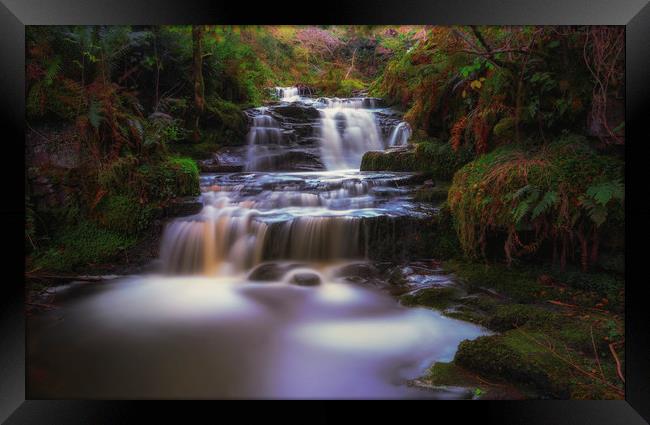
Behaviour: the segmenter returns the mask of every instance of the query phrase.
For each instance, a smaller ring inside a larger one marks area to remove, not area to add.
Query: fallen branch
[[[625,379],[623,375],[620,361],[618,357],[614,348],[615,344],[617,343],[610,343],[609,346],[610,351],[616,363],[617,374],[623,383],[625,383]]]
[[[598,353],[596,347],[593,334],[593,326],[591,323],[590,328],[590,333],[592,345],[594,351],[595,357],[595,359],[599,368],[599,370],[604,380],[605,376],[600,362]]]
[[[41,308],[48,309],[55,309],[58,307],[56,306],[51,304],[47,304],[32,302],[26,302],[27,305]]]
[[[547,300],[547,302],[556,305],[571,308],[581,309],[592,310],[608,314],[611,314],[611,312],[607,310],[597,308],[589,307],[584,307],[573,304],[564,303],[556,300]]]

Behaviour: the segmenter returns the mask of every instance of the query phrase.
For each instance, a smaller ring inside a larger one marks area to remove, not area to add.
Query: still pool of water
[[[451,361],[460,341],[484,334],[485,330],[471,324],[444,317],[433,310],[401,307],[394,298],[382,292],[331,279],[313,287],[304,287],[284,282],[251,282],[242,277],[168,276],[151,275],[100,283],[76,283],[57,289],[59,308],[45,315],[32,318],[30,329],[30,394],[37,398],[332,398],[456,398],[462,394],[451,391],[427,391],[407,386],[407,380],[421,376],[433,361]]]

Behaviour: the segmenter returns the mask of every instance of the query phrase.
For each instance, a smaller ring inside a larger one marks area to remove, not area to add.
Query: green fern
[[[100,103],[96,100],[92,100],[89,105],[87,116],[90,123],[95,129],[99,128],[100,123],[103,119]]]
[[[531,218],[534,219],[539,216],[539,215],[548,211],[550,207],[554,205],[558,202],[559,198],[556,191],[548,191],[537,205],[532,212]]]
[[[580,203],[586,210],[589,217],[598,228],[607,220],[608,214],[608,204],[612,201],[618,201],[622,203],[624,199],[624,184],[618,180],[612,180],[599,183],[588,188],[585,193],[580,199]]]
[[[599,204],[604,206],[611,200],[624,200],[624,186],[622,182],[618,181],[605,181],[605,182],[589,187],[586,192],[587,195],[592,198]]]

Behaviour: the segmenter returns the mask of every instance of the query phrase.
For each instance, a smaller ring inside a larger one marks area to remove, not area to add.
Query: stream
[[[452,285],[454,281],[426,259],[411,257],[404,241],[418,235],[417,223],[436,213],[435,205],[415,201],[413,195],[421,181],[411,173],[359,172],[361,158],[366,151],[398,148],[408,144],[411,129],[398,113],[373,98],[314,98],[294,87],[275,88],[278,102],[247,111],[251,125],[246,145],[222,148],[214,158],[215,171],[201,174],[202,210],[196,215],[174,219],[165,228],[154,273],[121,277],[97,283],[75,282],[54,288],[58,308],[28,317],[28,394],[36,398],[470,398],[466,388],[421,389],[408,382],[423,375],[434,361],[451,361],[460,341],[488,334],[482,327],[446,317],[433,310],[400,306],[389,277],[398,268],[407,278],[400,289],[402,293],[426,287]]]

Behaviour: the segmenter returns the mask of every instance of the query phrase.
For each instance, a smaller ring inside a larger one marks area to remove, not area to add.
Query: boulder
[[[304,266],[298,263],[277,263],[272,262],[268,263],[263,263],[254,268],[248,275],[248,280],[255,281],[280,281],[287,272],[293,269]]]
[[[320,284],[321,280],[319,276],[315,273],[305,272],[301,272],[299,273],[295,273],[291,278],[289,282],[296,285],[303,286],[316,286]]]
[[[319,111],[315,108],[310,106],[304,105],[297,103],[292,103],[292,104],[276,106],[272,107],[272,112],[283,117],[292,118],[292,119],[301,120],[315,119],[320,117]]]

